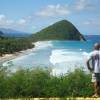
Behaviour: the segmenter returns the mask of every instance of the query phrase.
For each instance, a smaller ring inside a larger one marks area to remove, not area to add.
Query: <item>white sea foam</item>
[[[33,49],[43,49],[48,47],[52,47],[53,45],[52,46],[52,41],[40,41],[33,43],[35,44],[35,48]]]
[[[52,70],[52,74],[55,75],[63,74],[69,71],[73,71],[77,68],[78,68],[82,67],[86,72],[87,70],[87,68],[85,62],[86,64],[86,60],[83,55],[85,55],[86,58],[86,55],[85,54],[89,55],[87,53],[83,54],[85,53],[81,51],[80,52],[72,51],[70,51],[66,49],[55,49],[57,50],[53,50],[51,56],[50,57],[50,61],[54,66],[54,68]]]
[[[84,58],[85,63],[89,57],[89,53],[85,52],[82,53],[82,54]]]
[[[90,54],[86,52],[83,52],[84,57],[85,56],[88,56]]]
[[[53,50],[51,55],[50,58],[50,62],[54,65],[58,63],[68,62],[68,63],[72,62],[70,63],[75,62],[77,62],[75,63],[82,61],[82,56],[81,52],[68,51],[68,50],[61,49],[59,50]]]

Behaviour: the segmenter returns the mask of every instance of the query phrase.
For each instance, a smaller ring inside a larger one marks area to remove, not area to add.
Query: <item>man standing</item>
[[[92,80],[94,87],[94,95],[91,97],[99,97],[98,91],[100,86],[100,50],[99,52],[100,45],[97,43],[95,43],[94,46],[94,51],[92,51],[89,55],[87,62],[87,66],[88,68],[92,73]],[[90,60],[92,63],[92,68],[90,65]]]

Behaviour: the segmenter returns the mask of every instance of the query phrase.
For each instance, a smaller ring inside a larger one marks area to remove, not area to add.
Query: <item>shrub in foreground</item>
[[[90,74],[86,74],[83,70],[79,69],[77,69],[73,72],[70,72],[66,74],[58,76],[52,76],[49,69],[35,68],[37,69],[29,70],[28,69],[22,70],[18,70],[17,72],[13,73],[9,73],[5,71],[4,70],[0,71],[0,98],[9,98],[14,97],[12,98],[21,97],[71,97],[82,96],[86,97],[87,96],[91,96],[93,92],[91,84],[91,79]]]

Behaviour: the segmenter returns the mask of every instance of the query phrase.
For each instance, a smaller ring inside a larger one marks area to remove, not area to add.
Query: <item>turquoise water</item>
[[[93,36],[95,37],[86,37],[87,41],[49,41],[39,42],[35,43],[36,47],[32,49],[32,51],[26,55],[22,56],[21,56],[8,62],[4,63],[4,65],[9,65],[9,63],[10,62],[11,62],[10,64],[13,64],[13,67],[11,67],[11,70],[15,71],[16,69],[23,68],[32,68],[38,66],[44,67],[48,67],[48,66],[52,68],[53,75],[54,74],[56,74],[65,73],[69,71],[73,71],[74,69],[80,67],[78,68],[82,67],[85,70],[87,70],[86,64],[84,63],[86,63],[87,55],[89,52],[93,50],[93,46],[96,41],[100,42],[100,37],[96,36],[98,37]]]

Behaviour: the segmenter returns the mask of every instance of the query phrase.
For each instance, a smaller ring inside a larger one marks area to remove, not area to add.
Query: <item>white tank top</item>
[[[92,59],[92,66],[94,70],[93,69],[94,73],[100,73],[100,51],[99,50],[95,50],[89,54],[89,59]]]

